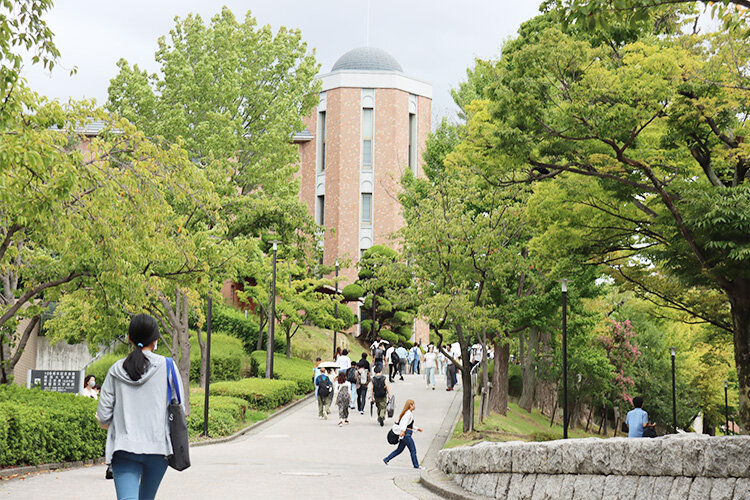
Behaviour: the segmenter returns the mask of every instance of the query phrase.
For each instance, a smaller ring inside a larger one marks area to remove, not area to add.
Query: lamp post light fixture
[[[725,435],[729,435],[729,429],[728,406],[728,381],[724,381],[725,403]]]
[[[338,285],[339,267],[339,263],[337,259],[335,265],[335,296],[334,307],[334,319],[337,320],[338,318],[337,306],[338,304]],[[337,329],[334,324],[333,339],[333,357],[335,358],[336,354],[337,342]]]
[[[675,373],[675,360],[676,348],[671,346],[670,351],[671,355],[672,375],[672,400],[673,432],[677,434],[676,419],[676,396]]]
[[[274,240],[272,243],[273,254],[272,275],[271,310],[267,337],[266,362],[266,378],[269,379],[273,378],[273,357],[274,345],[275,323],[275,312],[276,290],[276,264],[278,244],[279,242]]]
[[[568,397],[567,374],[567,285],[569,281],[568,279],[562,279],[561,281],[562,297],[562,311],[563,315],[562,320],[562,331],[563,335],[562,339],[563,359],[563,439],[568,439]]]

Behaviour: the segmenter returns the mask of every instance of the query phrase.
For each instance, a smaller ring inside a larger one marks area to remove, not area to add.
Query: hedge
[[[210,386],[210,392],[211,396],[228,396],[239,397],[249,402],[251,408],[259,410],[271,410],[289,402],[294,398],[297,387],[296,383],[292,381],[254,378],[247,378],[237,381],[229,381],[219,382]]]
[[[100,428],[94,416],[98,402],[92,399],[73,395],[42,391],[38,389],[27,389],[14,386],[0,386],[0,466],[27,464],[36,465],[42,463],[94,459],[103,456],[106,440],[106,431]]]
[[[238,380],[241,376],[241,367],[243,352],[242,342],[232,336],[216,332],[212,333],[211,356],[211,380]],[[86,369],[86,374],[94,374],[98,383],[102,384],[109,369],[115,362],[127,356],[122,354],[106,354]],[[200,351],[195,334],[191,334],[191,354],[190,381],[199,382],[200,366]],[[170,356],[170,353],[165,343],[160,343],[157,350],[158,354]]]
[[[208,431],[210,437],[229,436],[251,422],[257,421],[265,418],[267,414],[249,409],[249,403],[242,398],[227,396],[212,396],[209,401],[209,419]],[[191,413],[187,418],[188,429],[191,437],[197,436],[203,433],[204,427],[204,403],[203,390],[199,388],[192,388],[191,393]]]
[[[312,379],[313,373],[313,363],[304,359],[296,358],[287,359],[284,355],[278,354],[274,354],[274,370],[273,379],[290,380],[295,382],[296,386],[296,394],[301,395],[309,393],[314,390],[314,384]],[[251,356],[251,375],[259,377],[265,377],[266,373],[266,355],[265,351],[254,351]]]
[[[212,313],[212,327],[213,331],[219,331],[227,333],[241,340],[246,353],[250,354],[256,349],[259,330],[259,326],[258,322],[253,314],[249,314],[246,319],[244,312],[233,308],[221,305],[214,305]],[[283,352],[285,347],[285,340],[280,337],[275,337],[274,342],[274,352]],[[266,336],[264,331],[262,345],[265,350],[266,344]]]

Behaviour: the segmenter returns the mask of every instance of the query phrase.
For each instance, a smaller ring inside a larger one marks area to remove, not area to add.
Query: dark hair
[[[342,352],[343,355],[348,355],[348,350],[346,349],[345,348]]]
[[[639,396],[635,396],[637,397],[633,398],[633,403],[634,407],[638,408],[642,408],[643,403],[643,399]]]
[[[346,382],[347,378],[346,376],[346,372],[342,371],[341,373],[340,371],[337,377],[337,381],[339,384],[343,384]]]
[[[382,366],[380,364],[376,364],[374,368],[375,373],[381,373],[382,371]]]
[[[365,360],[367,357],[368,356],[366,352],[365,354],[363,351],[361,358],[361,359]]]
[[[97,384],[93,386],[93,390],[94,389],[98,391],[101,391],[101,385]]]
[[[91,378],[95,378],[95,376],[91,374],[89,374],[85,376],[84,381],[84,388],[87,387],[88,387],[88,383]]]
[[[145,314],[141,314],[132,318],[128,330],[128,337],[135,346],[133,350],[123,362],[123,367],[132,381],[138,381],[146,371],[149,365],[149,361],[143,353],[142,348],[149,345],[159,338],[159,329],[156,321],[152,316]]]
[[[403,347],[403,342],[399,341],[398,344],[399,347]]]

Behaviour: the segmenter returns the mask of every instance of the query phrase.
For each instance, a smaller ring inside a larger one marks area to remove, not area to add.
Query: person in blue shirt
[[[643,400],[639,395],[633,399],[634,409],[627,414],[625,423],[628,425],[628,438],[640,438],[644,437],[644,430],[648,427],[654,427],[656,424],[648,424],[648,413],[642,409],[643,404]]]

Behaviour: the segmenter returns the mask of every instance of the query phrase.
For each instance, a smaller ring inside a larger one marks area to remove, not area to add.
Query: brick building
[[[307,131],[294,137],[300,148],[301,200],[307,205],[316,222],[326,228],[323,257],[326,265],[333,265],[337,259],[348,258],[355,266],[341,270],[342,282],[352,283],[357,277],[356,264],[363,251],[376,244],[398,247],[390,236],[404,224],[397,198],[401,176],[409,169],[417,176],[423,176],[422,155],[431,123],[431,104],[432,88],[430,84],[405,74],[399,63],[388,53],[372,47],[361,47],[347,52],[335,63],[330,72],[317,77],[322,83],[319,103],[305,122]],[[428,338],[427,326],[418,322],[415,328],[416,339],[424,341]]]

